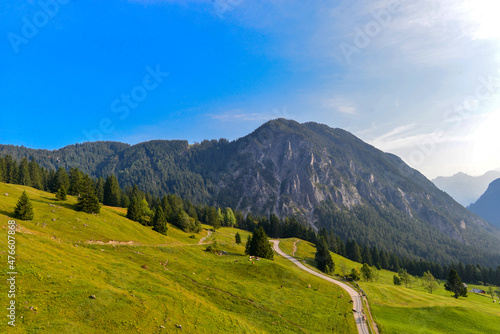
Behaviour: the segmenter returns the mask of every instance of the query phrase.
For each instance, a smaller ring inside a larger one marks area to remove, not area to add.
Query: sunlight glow
[[[500,2],[488,0],[469,0],[464,2],[463,10],[475,26],[473,29],[473,37],[477,39],[493,39],[500,40],[500,21],[499,17],[500,9]]]
[[[477,166],[481,166],[485,170],[498,168],[500,165],[500,109],[497,110],[489,114],[481,124],[475,130],[472,137],[474,141],[474,148],[472,160]]]

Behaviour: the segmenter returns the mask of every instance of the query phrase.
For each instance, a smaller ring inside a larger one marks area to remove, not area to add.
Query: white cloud
[[[280,109],[275,108],[266,113],[254,112],[248,112],[242,109],[235,109],[227,111],[220,113],[210,113],[206,115],[214,120],[225,122],[234,122],[257,121],[265,121],[277,118],[294,118],[293,115],[289,114],[286,105]]]
[[[323,107],[329,109],[345,114],[352,115],[356,114],[357,110],[353,102],[341,97],[334,97],[332,98],[325,98],[323,101]]]

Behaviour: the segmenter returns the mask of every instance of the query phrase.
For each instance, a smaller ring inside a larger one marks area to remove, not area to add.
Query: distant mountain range
[[[466,207],[470,204],[475,202],[486,190],[489,184],[494,180],[500,177],[500,170],[492,170],[480,176],[471,176],[461,172],[449,177],[439,177],[431,181],[436,185],[436,186],[450,195],[459,203]]]
[[[500,228],[500,178],[490,183],[485,193],[474,203],[469,206],[468,209],[473,212],[480,216],[486,220]]]
[[[301,124],[291,120],[277,119],[266,123],[250,134],[232,142],[222,139],[191,145],[186,141],[157,140],[133,145],[111,142],[97,142],[72,145],[55,151],[37,150],[0,144],[0,154],[11,154],[14,158],[33,157],[46,168],[77,167],[95,177],[104,177],[114,173],[122,186],[138,185],[140,189],[157,195],[174,193],[193,202],[232,207],[245,213],[268,215],[273,212],[282,217],[293,216],[317,228],[326,227],[344,239],[354,239],[363,244],[374,246],[409,257],[420,257],[439,262],[461,261],[487,265],[500,264],[500,232],[485,221],[464,208],[417,171],[409,167],[397,156],[383,152],[364,142],[347,131],[312,122]]]

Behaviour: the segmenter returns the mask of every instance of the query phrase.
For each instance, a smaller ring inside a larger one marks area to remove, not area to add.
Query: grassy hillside
[[[378,282],[358,282],[368,296],[372,313],[381,333],[462,333],[466,334],[475,333],[498,333],[500,321],[500,306],[498,302],[494,303],[490,297],[469,293],[467,298],[454,299],[449,292],[445,291],[443,281],[433,294],[428,293],[419,282],[414,283],[410,289],[403,286],[394,286],[393,281],[393,272],[382,270]],[[310,264],[314,263],[315,246],[310,243],[296,239],[289,239],[281,242],[280,247],[291,255],[294,242],[297,248],[295,255]],[[360,269],[361,265],[332,253],[333,259],[336,265],[336,274],[341,275],[339,264],[343,263],[350,269],[355,267]],[[476,286],[469,285],[469,289]]]
[[[198,245],[199,240],[207,234],[206,229],[199,234],[187,234],[169,225],[168,236],[164,236],[125,218],[123,209],[103,207],[100,215],[91,215],[75,211],[76,200],[70,197],[64,202],[55,201],[54,195],[27,187],[0,183],[0,223],[3,243],[0,247],[3,278],[7,272],[7,222],[11,219],[14,207],[23,190],[27,191],[34,205],[35,217],[33,221],[19,221],[16,235],[17,265],[16,327],[7,327],[5,317],[0,326],[3,333],[6,329],[11,333],[170,333],[181,332],[175,324],[182,325],[182,333],[318,333],[322,332],[349,333],[356,332],[350,303],[344,298],[336,298],[343,292],[337,287],[301,271],[288,261],[276,256],[274,261],[263,260],[252,262],[244,255],[244,246],[234,244],[235,229],[221,228],[206,241],[217,239],[228,255],[220,256],[204,252],[206,245]],[[4,310],[8,306],[7,286],[3,285],[5,290],[0,292],[0,304]],[[239,231],[245,241],[248,232]]]

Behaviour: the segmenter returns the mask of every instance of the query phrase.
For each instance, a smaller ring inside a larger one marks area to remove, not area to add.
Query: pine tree
[[[245,253],[246,255],[250,255],[250,248],[252,244],[252,235],[248,235],[245,247]]]
[[[80,196],[78,200],[78,206],[81,211],[88,213],[100,213],[100,204],[98,199],[94,192],[94,183],[89,175],[84,175],[81,184],[81,191]]]
[[[68,191],[69,194],[74,196],[78,196],[80,192],[80,188],[82,179],[82,173],[78,170],[78,168],[74,168],[74,167],[70,169],[69,174],[69,179],[70,185]]]
[[[280,236],[280,228],[281,224],[280,220],[276,214],[272,213],[270,216],[269,220],[270,228],[269,227],[270,234],[272,237],[277,238]]]
[[[248,251],[248,255],[256,256],[258,257],[270,259],[272,260],[274,255],[272,248],[270,244],[267,236],[263,228],[259,227],[252,235],[251,240]]]
[[[95,193],[100,203],[103,203],[104,201],[104,189],[105,181],[101,176],[97,181],[95,187]]]
[[[105,183],[104,186],[104,191],[103,204],[106,205],[110,206],[114,206],[116,207],[120,205],[120,200],[121,190],[118,181],[114,175],[112,175],[107,178]]]
[[[373,264],[373,260],[372,255],[367,245],[366,244],[363,248],[362,252],[363,262],[368,264],[368,266],[372,266]]]
[[[40,166],[37,164],[35,159],[34,158],[30,161],[29,166],[29,173],[31,181],[31,186],[37,189],[42,190],[43,190],[42,174]]]
[[[0,158],[0,182],[6,182],[5,180],[6,170],[5,159],[1,157]]]
[[[332,259],[329,249],[324,237],[320,236],[318,241],[317,244],[317,250],[315,255],[315,259],[317,263],[318,269],[328,274],[334,271],[335,266]]]
[[[28,162],[26,158],[23,158],[19,166],[18,175],[18,184],[22,185],[31,186],[31,180],[29,170],[29,166]]]
[[[64,186],[67,190],[70,186],[69,178],[68,176],[65,169],[61,167],[57,170],[54,181],[52,185],[52,192],[54,193],[58,191],[61,186]]]
[[[162,234],[166,235],[168,229],[166,216],[161,207],[162,206],[158,206],[155,210],[152,221],[153,226],[153,230]]]
[[[349,240],[346,247],[347,249],[347,254],[348,258],[355,262],[357,262],[361,263],[363,259],[362,258],[361,250],[358,244],[353,240]]]
[[[214,231],[216,231],[221,226],[221,222],[219,217],[220,207],[219,210],[215,209],[215,207],[211,207],[208,209],[207,216],[207,223],[213,227]]]
[[[63,184],[59,189],[56,194],[56,198],[59,200],[66,200],[67,198],[67,193],[65,188]]]
[[[139,221],[141,216],[140,207],[140,203],[139,205],[140,200],[138,197],[134,196],[130,201],[130,203],[127,210],[127,213],[126,217],[131,220],[135,221]]]
[[[12,159],[12,158],[9,154],[7,157],[6,155],[5,168],[5,181],[6,183],[17,184],[18,182],[18,167],[16,161]]]
[[[241,244],[241,237],[238,231],[235,236],[235,240],[236,244]]]
[[[23,192],[15,208],[14,213],[15,217],[21,220],[32,220],[34,217],[34,213],[32,204],[25,190]]]
[[[451,269],[449,273],[447,281],[444,286],[446,291],[449,291],[454,293],[454,297],[458,299],[459,296],[467,297],[467,289],[461,280],[455,269]]]
[[[130,204],[130,200],[128,196],[124,193],[122,193],[121,198],[120,207],[124,208],[128,208]],[[168,218],[168,216],[169,216],[167,212],[165,212]]]

